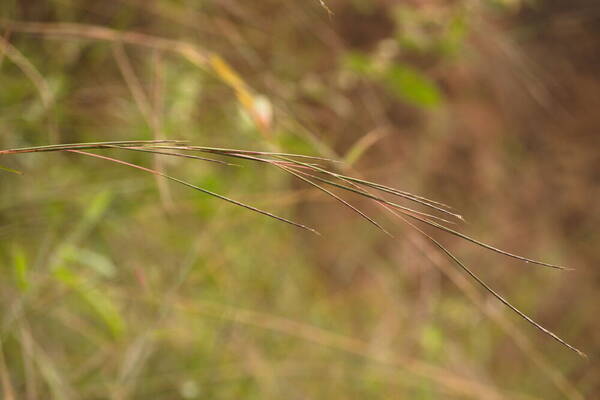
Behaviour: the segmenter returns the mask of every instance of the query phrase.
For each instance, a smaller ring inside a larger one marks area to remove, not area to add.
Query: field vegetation
[[[459,0],[306,0],[302,1],[182,0],[4,0],[0,2],[0,298],[0,398],[32,399],[592,399],[600,397],[599,273],[600,167],[600,9],[595,1]]]

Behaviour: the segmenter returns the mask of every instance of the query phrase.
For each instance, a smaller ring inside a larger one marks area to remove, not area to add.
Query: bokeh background
[[[600,5],[595,0],[411,0],[244,1],[240,0],[3,0],[0,4],[0,149],[73,142],[166,138],[187,140],[199,145],[320,155],[345,160],[344,171],[451,204],[466,216],[461,231],[519,254],[577,268],[567,273],[519,263],[438,232],[434,235],[477,273],[535,319],[590,355],[585,361],[524,322],[475,285],[423,237],[366,202],[351,198],[395,234],[391,239],[325,195],[276,170],[251,164],[228,168],[196,161],[114,151],[105,154],[163,171],[206,188],[315,226],[323,235],[318,237],[124,166],[65,152],[1,156],[0,165],[25,172],[20,176],[0,169],[0,382],[3,399],[389,399],[592,399],[600,397],[599,272],[600,164]]]

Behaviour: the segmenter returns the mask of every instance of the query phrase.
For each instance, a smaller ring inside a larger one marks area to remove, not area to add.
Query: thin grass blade
[[[324,169],[318,166],[312,165],[313,169],[319,172],[336,178],[342,180],[350,181],[382,191],[420,204],[433,209],[437,211],[454,217],[461,220],[465,220],[461,215],[448,210],[450,207],[444,204],[429,199],[392,188],[364,180],[344,175]],[[301,165],[309,166],[309,165],[300,161],[282,157],[279,157],[290,162],[294,162]]]
[[[374,220],[359,209],[329,190],[321,186],[302,176],[291,169],[284,166],[276,162],[271,163],[277,167],[283,170],[307,183],[332,197],[346,206],[352,210],[357,213],[384,233],[391,237],[393,237],[390,233],[381,226],[378,222]]]
[[[63,151],[71,149],[93,149],[120,146],[142,146],[166,143],[183,143],[182,141],[172,140],[140,140],[136,141],[118,141],[96,142],[86,143],[64,144],[47,145],[13,149],[0,150],[0,155],[16,154],[23,153],[39,152],[58,151]]]
[[[342,161],[332,159],[323,157],[288,153],[257,151],[233,149],[201,146],[177,146],[176,148],[171,146],[164,146],[165,149],[172,149],[194,151],[198,151],[223,155],[238,154],[264,156],[272,156],[291,157],[324,161],[334,163],[341,163]]]
[[[396,214],[402,220],[429,240],[444,253],[449,258],[455,263],[490,294],[523,319],[543,333],[567,348],[575,352],[583,358],[587,358],[587,355],[579,349],[568,343],[557,335],[541,325],[513,305],[501,295],[494,290],[480,278],[438,241],[429,235],[412,223],[404,218],[400,215]]]
[[[269,212],[241,202],[197,186],[166,174],[144,167],[121,160],[108,157],[93,153],[86,152],[78,150],[71,149],[66,151],[98,158],[135,168],[157,175],[176,182],[209,195],[233,204],[261,214],[280,221],[314,233],[320,236],[319,232],[312,228],[304,225],[276,215]]]
[[[396,203],[389,201],[380,197],[367,192],[359,188],[355,188],[348,186],[329,180],[320,177],[312,174],[309,174],[303,171],[295,171],[301,174],[310,176],[311,178],[335,187],[358,194],[365,197],[369,198],[378,202],[386,204],[397,209],[403,213],[409,215],[412,213],[422,216],[424,218],[429,218],[437,220],[446,223],[454,223],[451,221],[449,221],[435,215],[430,214],[426,213],[406,207]]]
[[[155,147],[149,148],[130,147],[120,146],[109,146],[111,147],[120,149],[133,151],[144,152],[155,154],[172,156],[199,160],[216,163],[229,166],[237,166],[239,165],[229,163],[219,160],[198,156],[187,154],[171,152],[165,152],[153,149]]]
[[[11,173],[19,175],[23,175],[23,172],[18,170],[7,167],[0,165],[0,170]]]
[[[351,191],[373,199],[378,201],[382,201],[387,204],[405,211],[410,211],[406,215],[452,235],[459,237],[474,244],[492,251],[524,262],[560,270],[570,270],[571,268],[544,262],[517,255],[490,245],[450,228],[425,218],[441,219],[438,217],[434,216],[407,208],[370,194],[347,186],[338,184],[332,181],[324,180],[327,184],[336,185],[342,189]],[[346,177],[340,175],[323,169],[315,167],[314,169],[320,172],[324,172],[331,176],[334,176],[342,180],[346,180]],[[356,181],[356,178],[352,178],[351,181]],[[302,166],[307,164],[299,162]],[[313,178],[319,179],[317,176]]]
[[[572,268],[562,266],[531,259],[511,253],[507,251],[497,248],[473,238],[469,236],[435,222],[426,220],[417,216],[406,214],[412,218],[418,220],[431,226],[468,241],[476,245],[500,254],[529,263],[560,270],[572,270]]]

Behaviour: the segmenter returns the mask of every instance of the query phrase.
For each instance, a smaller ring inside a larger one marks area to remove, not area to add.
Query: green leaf
[[[75,292],[91,309],[104,323],[110,332],[112,337],[117,338],[121,337],[125,329],[125,323],[118,309],[109,297],[103,291],[98,288],[93,286],[91,282],[83,277],[77,274],[66,266],[58,267],[54,272],[54,277],[60,281]]]
[[[110,190],[104,190],[96,195],[91,201],[85,211],[82,223],[87,225],[88,224],[93,225],[100,219],[107,209],[112,199],[113,195]]]
[[[112,261],[109,258],[102,254],[88,249],[68,246],[64,251],[63,257],[66,262],[74,262],[90,268],[100,275],[106,278],[110,278],[114,276],[116,272],[116,267]]]
[[[26,255],[23,249],[19,246],[14,246],[12,255],[13,261],[13,271],[16,282],[17,287],[23,292],[27,291],[30,285],[28,278],[28,263]]]
[[[447,56],[451,56],[459,54],[464,44],[465,38],[468,31],[468,27],[467,20],[464,15],[460,14],[453,17],[449,22],[444,33],[440,39],[438,46],[440,51]]]
[[[444,338],[442,333],[439,329],[432,325],[424,326],[421,337],[421,344],[426,353],[429,358],[435,358],[439,356],[442,352],[443,348]]]
[[[392,67],[384,73],[383,80],[388,90],[402,100],[413,105],[424,108],[430,108],[439,105],[442,99],[442,95],[436,84],[430,79],[415,69],[406,65],[397,65]]]
[[[362,75],[370,75],[372,72],[372,64],[370,58],[366,54],[359,52],[348,52],[343,59],[343,63],[346,68],[351,70]]]

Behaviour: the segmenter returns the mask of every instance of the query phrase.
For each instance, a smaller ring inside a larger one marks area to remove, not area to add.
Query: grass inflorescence
[[[387,235],[392,236],[380,223],[333,191],[334,190],[363,197],[383,207],[426,238],[446,256],[472,278],[486,291],[520,317],[562,345],[584,357],[584,353],[538,323],[517,308],[487,284],[435,238],[414,223],[419,223],[457,237],[490,251],[528,263],[554,269],[565,270],[569,268],[524,257],[495,247],[473,238],[447,226],[465,219],[454,211],[450,206],[424,197],[374,182],[342,174],[323,165],[336,166],[339,161],[322,157],[288,153],[232,149],[191,145],[184,141],[172,140],[132,140],[50,145],[0,150],[0,156],[45,152],[68,152],[93,157],[148,172],[225,201],[315,234],[320,235],[316,229],[270,212],[211,191],[160,171],[135,164],[110,156],[102,155],[91,151],[106,150],[119,150],[149,153],[166,156],[186,158],[228,166],[237,165],[223,160],[228,159],[241,159],[273,166],[330,196]],[[424,206],[429,212],[421,211],[384,198],[384,194]],[[8,168],[2,167],[7,172],[19,172]]]

